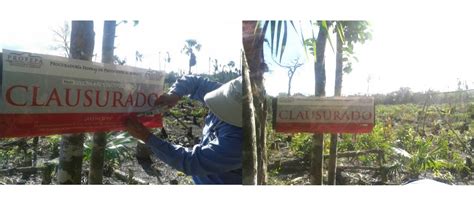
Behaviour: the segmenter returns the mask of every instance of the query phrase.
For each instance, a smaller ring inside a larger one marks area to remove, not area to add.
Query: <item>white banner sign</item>
[[[371,97],[279,97],[277,101],[276,109],[274,114],[276,131],[281,132],[312,132],[317,133],[321,132],[332,133],[361,133],[370,132],[374,125],[375,114],[374,107],[374,99]]]
[[[161,71],[149,70],[131,67],[98,63],[47,55],[7,50],[3,50],[2,60],[3,64],[1,84],[0,117],[0,137],[44,135],[62,133],[102,131],[123,129],[123,120],[132,113],[150,111],[156,100],[163,91],[165,73]],[[141,119],[147,126],[153,127],[162,126],[161,116],[145,117]]]

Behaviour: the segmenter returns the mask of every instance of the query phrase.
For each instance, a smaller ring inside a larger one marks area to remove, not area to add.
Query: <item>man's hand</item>
[[[160,107],[161,106],[167,106],[167,108],[171,108],[175,106],[178,102],[180,99],[180,97],[176,95],[164,94],[163,94],[156,100],[155,105],[156,106]]]
[[[144,141],[146,144],[148,136],[152,133],[135,118],[128,118],[125,123],[128,133],[134,137],[143,141]]]

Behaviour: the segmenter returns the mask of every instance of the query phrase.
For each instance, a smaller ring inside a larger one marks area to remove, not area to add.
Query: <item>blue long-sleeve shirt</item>
[[[191,176],[196,184],[242,184],[242,154],[241,150],[242,136],[242,128],[231,125],[221,120],[211,112],[205,117],[205,126],[203,129],[203,136],[200,142],[191,149],[169,143],[153,135],[149,135],[147,143],[155,155],[170,166]],[[201,77],[195,76],[184,76],[174,83],[169,92],[171,94],[182,96],[189,95],[191,99],[197,100],[204,103],[204,95],[209,92],[218,88],[222,85],[217,82],[213,82]]]

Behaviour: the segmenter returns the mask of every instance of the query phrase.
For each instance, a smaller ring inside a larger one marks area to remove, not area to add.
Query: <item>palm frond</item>
[[[326,33],[327,41],[328,39],[331,48],[334,54],[334,52],[335,52],[331,37],[330,38],[329,30],[329,26],[328,22],[331,23],[328,21],[321,21],[321,25],[325,31]]]

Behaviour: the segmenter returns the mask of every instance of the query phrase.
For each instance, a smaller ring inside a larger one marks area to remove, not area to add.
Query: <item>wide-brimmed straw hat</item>
[[[208,93],[204,96],[204,100],[210,109],[218,118],[227,123],[238,127],[242,127],[242,81],[241,76],[224,84],[217,89]]]

